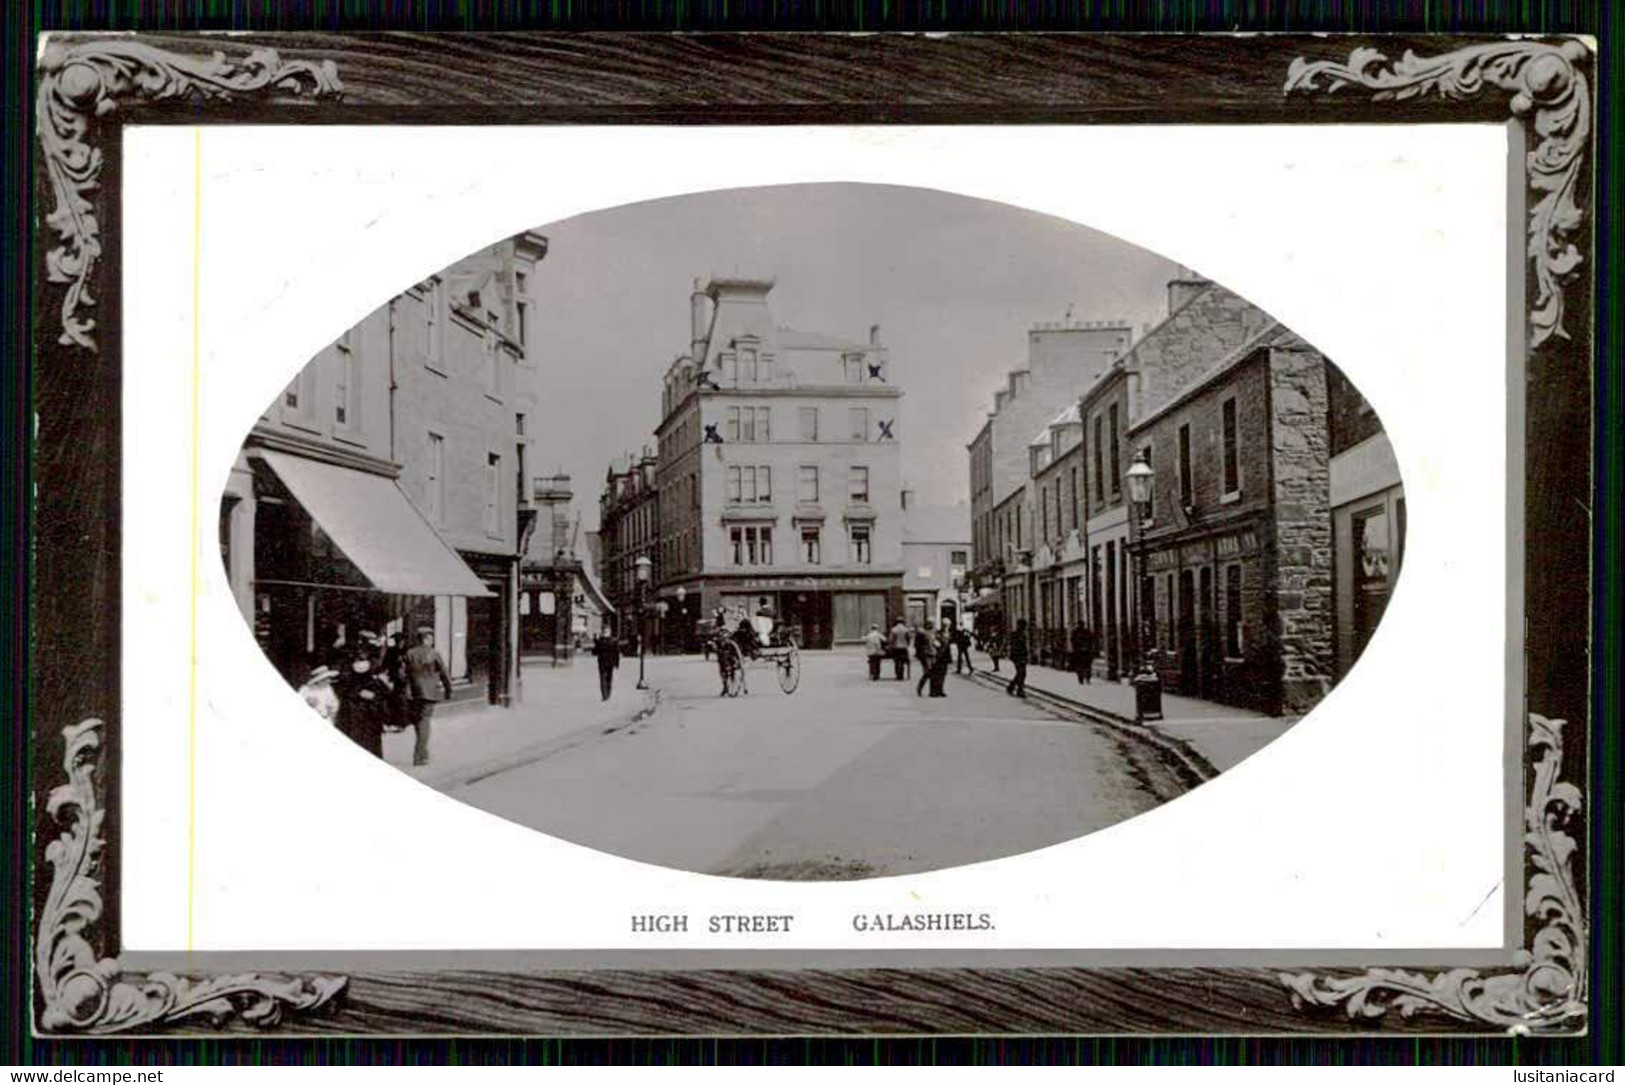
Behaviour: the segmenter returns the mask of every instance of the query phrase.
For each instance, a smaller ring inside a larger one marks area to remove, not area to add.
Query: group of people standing
[[[937,625],[927,622],[911,628],[898,617],[888,632],[882,632],[879,625],[872,625],[864,639],[871,682],[879,680],[883,663],[889,658],[893,664],[893,680],[904,681],[911,672],[910,656],[920,664],[921,673],[916,685],[916,696],[924,695],[927,689],[932,697],[946,697],[945,681],[949,666],[954,664],[957,673],[968,673],[973,669],[969,655],[971,640],[969,633],[946,619]]]
[[[370,632],[361,633],[356,644],[348,650],[338,645],[332,663],[316,667],[298,692],[308,705],[356,744],[382,759],[384,731],[399,731],[410,725],[415,729],[414,766],[429,764],[431,722],[435,704],[451,698],[452,686],[445,663],[435,647],[433,628],[425,625],[417,630],[418,643],[407,649],[400,633],[385,638]]]

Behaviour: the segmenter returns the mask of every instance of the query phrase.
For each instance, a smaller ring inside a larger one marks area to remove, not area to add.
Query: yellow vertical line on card
[[[196,857],[196,752],[197,696],[197,616],[199,589],[199,564],[200,383],[201,205],[202,176],[201,167],[201,128],[194,130],[194,201],[192,259],[193,265],[192,373],[190,488],[191,504],[190,530],[189,663],[188,673],[187,890],[187,950],[192,951],[194,912]]]

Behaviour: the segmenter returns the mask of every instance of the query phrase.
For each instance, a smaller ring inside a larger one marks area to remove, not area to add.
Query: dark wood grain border
[[[38,81],[36,381],[33,776],[36,863],[33,898],[34,1029],[64,1035],[270,1029],[288,1034],[797,1034],[1575,1032],[1586,1025],[1585,805],[1590,625],[1590,548],[1592,48],[1580,39],[1100,36],[504,35],[234,35],[52,36],[42,55]],[[1526,943],[1509,969],[1346,969],[1284,976],[1267,969],[1116,968],[627,972],[383,971],[350,975],[257,973],[129,974],[118,965],[119,518],[119,130],[124,123],[1132,123],[1503,123],[1512,118],[1527,136],[1528,219],[1515,225],[1527,252],[1526,444],[1524,487],[1527,729],[1525,870]]]

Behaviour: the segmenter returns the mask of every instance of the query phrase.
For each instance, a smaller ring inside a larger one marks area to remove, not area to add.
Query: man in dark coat
[[[606,626],[601,629],[593,644],[593,650],[596,660],[602,701],[607,701],[611,696],[614,676],[620,661],[620,650],[618,641],[613,637]]]
[[[935,638],[935,651],[929,668],[931,697],[945,697],[945,683],[949,665],[952,659],[954,647],[953,642],[953,634],[949,623],[944,621]]]
[[[937,646],[935,636],[929,623],[925,623],[915,629],[914,636],[914,653],[921,670],[921,675],[916,684],[916,696],[922,696],[931,677],[932,670],[937,653]]]
[[[1014,666],[1015,674],[1007,688],[1007,693],[1014,696],[1026,698],[1025,682],[1029,658],[1028,634],[1026,619],[1019,619],[1011,636],[1008,649],[1008,657]]]
[[[408,718],[416,731],[413,766],[429,765],[430,730],[434,706],[437,702],[451,699],[452,687],[445,663],[436,649],[433,629],[429,625],[418,628],[418,643],[406,652],[407,691],[410,701]]]
[[[1092,677],[1092,667],[1096,652],[1096,634],[1080,619],[1072,632],[1070,643],[1071,662],[1080,684],[1090,684]]]
[[[970,633],[961,626],[954,626],[952,633],[952,643],[956,651],[955,674],[972,673],[974,670],[970,656],[971,638]]]
[[[910,633],[900,616],[894,622],[890,630],[890,650],[894,671],[894,680],[903,681],[907,676],[910,645]]]

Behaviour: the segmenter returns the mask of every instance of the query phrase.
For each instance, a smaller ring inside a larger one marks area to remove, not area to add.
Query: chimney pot
[[[879,346],[881,341],[880,338],[880,325],[877,323],[871,325],[869,331],[869,342],[871,346]]]

